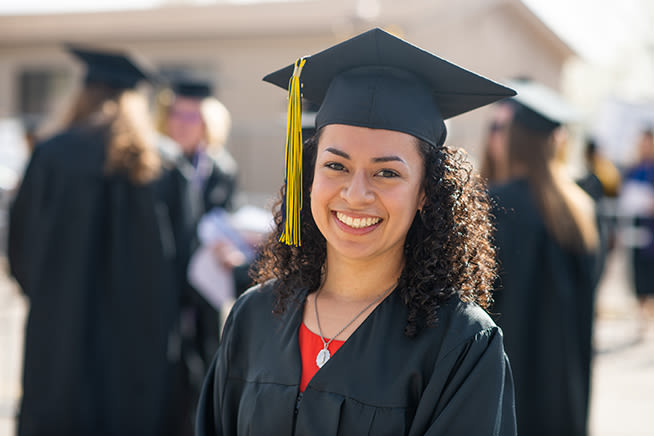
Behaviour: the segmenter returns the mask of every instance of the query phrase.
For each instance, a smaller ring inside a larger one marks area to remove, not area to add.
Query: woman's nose
[[[352,204],[361,203],[366,203],[372,201],[374,198],[374,194],[367,175],[362,171],[353,174],[352,176],[342,190],[342,197]]]

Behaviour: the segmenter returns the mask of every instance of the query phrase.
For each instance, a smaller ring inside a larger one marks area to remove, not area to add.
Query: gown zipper
[[[297,415],[299,411],[300,404],[302,400],[303,396],[303,392],[300,392],[297,397],[296,400],[295,406],[294,415]]]
[[[303,396],[303,392],[300,392],[297,397],[296,399],[293,416],[293,424],[292,433],[294,436],[296,427],[297,416],[299,412],[300,403],[301,403]]]

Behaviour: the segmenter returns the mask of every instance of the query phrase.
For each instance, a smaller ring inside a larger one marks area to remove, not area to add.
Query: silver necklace
[[[365,307],[337,333],[328,341],[326,341],[322,333],[319,318],[317,306],[317,300],[320,290],[316,294],[314,301],[314,309],[319,335],[324,347],[318,352],[316,359],[316,365],[320,368],[330,359],[331,355],[328,349],[329,344],[366,311],[372,306],[389,294],[391,290],[395,288],[396,283],[394,283]]]

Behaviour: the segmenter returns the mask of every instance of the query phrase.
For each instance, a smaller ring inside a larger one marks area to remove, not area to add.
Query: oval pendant
[[[316,359],[316,363],[319,368],[323,368],[322,367],[330,358],[330,353],[328,349],[327,348],[323,348],[317,355]]]

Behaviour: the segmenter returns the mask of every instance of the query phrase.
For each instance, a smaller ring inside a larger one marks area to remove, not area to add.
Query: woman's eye
[[[383,169],[378,172],[378,175],[385,178],[389,178],[398,177],[399,175],[396,171],[388,169]]]
[[[329,162],[325,164],[325,167],[330,169],[340,171],[344,170],[344,166],[342,164],[335,162]]]

